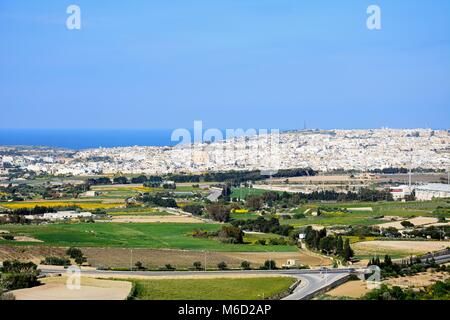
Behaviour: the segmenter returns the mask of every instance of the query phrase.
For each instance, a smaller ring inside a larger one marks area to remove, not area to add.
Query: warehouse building
[[[450,185],[448,184],[426,184],[428,185],[424,185],[415,187],[415,196],[417,200],[422,201],[432,200],[434,198],[450,198]]]

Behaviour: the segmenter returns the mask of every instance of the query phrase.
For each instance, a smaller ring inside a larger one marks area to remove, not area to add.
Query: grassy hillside
[[[16,225],[2,226],[2,230],[7,230],[16,235],[26,235],[44,241],[41,245],[64,246],[95,247],[154,248],[158,249],[163,248],[193,250],[252,252],[293,252],[298,249],[294,246],[269,246],[240,244],[242,245],[225,244],[215,239],[199,238],[194,238],[192,234],[194,230],[200,230],[213,231],[222,228],[219,224],[179,224],[173,223],[158,224],[96,223],[78,223],[74,224],[25,225]],[[0,241],[0,244],[11,244],[11,241]],[[14,243],[18,245],[27,243]]]

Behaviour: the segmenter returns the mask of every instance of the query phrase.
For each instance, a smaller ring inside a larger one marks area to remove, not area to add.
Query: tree
[[[244,270],[249,270],[251,269],[251,265],[250,262],[246,261],[242,261],[241,264],[241,268]]]
[[[222,204],[216,203],[208,205],[206,209],[210,218],[216,221],[223,222],[228,222],[230,219],[230,209],[229,207]]]
[[[192,214],[198,216],[202,215],[204,207],[200,204],[188,204],[182,208],[183,210],[184,211]]]
[[[68,249],[66,253],[70,258],[74,259],[77,264],[80,265],[87,261],[86,256],[85,258],[81,250],[77,248],[72,247]]]
[[[263,198],[260,196],[248,196],[245,204],[248,209],[253,210],[259,210],[262,208],[263,204]]]
[[[133,177],[131,180],[131,183],[136,184],[143,184],[147,182],[147,177],[145,175],[141,175],[137,177]]]
[[[193,263],[193,268],[194,266],[195,270],[202,270],[202,263],[199,261],[197,261]]]
[[[402,221],[401,224],[404,228],[414,228],[414,224],[409,221]]]
[[[273,260],[266,260],[261,268],[263,270],[275,270],[277,269],[276,262]]]
[[[223,261],[219,263],[218,264],[217,266],[219,270],[226,270],[227,268],[227,264]]]
[[[37,265],[31,262],[22,262],[16,260],[16,261],[3,261],[3,267],[0,268],[0,289],[3,288],[7,290],[13,290],[25,288],[29,288],[40,284],[38,277],[40,272],[37,268]]]
[[[142,262],[141,261],[137,261],[135,264],[136,270],[146,270],[146,268],[144,267]]]
[[[320,239],[319,247],[321,251],[328,255],[332,253],[334,250],[335,244],[335,240],[333,236],[328,236]]]
[[[384,260],[384,265],[387,266],[392,266],[393,263],[391,257],[389,255],[385,255]]]
[[[243,238],[244,234],[240,228],[232,226],[223,226],[219,232],[217,237],[221,238],[222,242],[237,244],[242,244],[243,242]]]
[[[114,177],[113,182],[115,184],[128,184],[128,179],[126,177],[120,176],[118,177]]]
[[[345,241],[344,248],[344,255],[343,257],[345,261],[348,261],[353,257],[354,253],[350,246],[350,243],[348,237]]]
[[[342,255],[344,251],[344,245],[343,240],[341,236],[338,236],[336,244],[336,255],[341,256],[342,256]]]

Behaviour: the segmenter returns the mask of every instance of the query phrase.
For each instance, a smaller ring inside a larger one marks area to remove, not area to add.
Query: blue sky
[[[194,120],[202,120],[205,127],[230,128],[303,128],[305,121],[308,128],[341,128],[416,127],[450,128],[450,0],[350,0],[346,1],[324,0],[309,1],[291,0],[181,0],[119,1],[79,0],[65,1],[43,0],[0,0],[0,128],[165,128],[192,127]],[[382,8],[382,31],[371,31],[366,28],[366,9],[372,3]],[[70,31],[65,28],[66,9],[71,3],[81,7],[82,29]]]

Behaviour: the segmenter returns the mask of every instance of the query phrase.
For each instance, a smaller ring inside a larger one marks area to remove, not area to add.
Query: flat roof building
[[[428,185],[417,186],[415,189],[415,196],[417,200],[422,201],[426,201],[431,200],[435,198],[450,198],[450,185],[448,184],[426,184]]]

